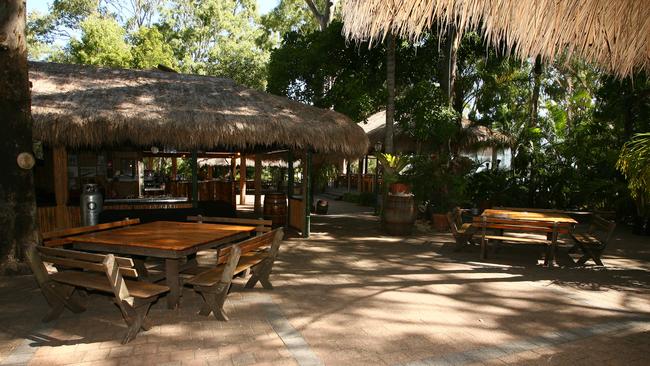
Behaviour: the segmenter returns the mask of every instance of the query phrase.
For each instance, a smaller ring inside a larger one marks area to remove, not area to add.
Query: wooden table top
[[[113,245],[117,247],[138,247],[148,249],[176,251],[184,251],[195,247],[224,239],[243,233],[248,233],[255,230],[254,226],[180,222],[157,221],[149,223],[70,237],[65,238],[76,243],[86,243],[108,245]]]
[[[495,218],[514,220],[545,221],[551,223],[556,222],[564,224],[577,224],[577,221],[565,214],[549,212],[539,212],[519,211],[499,209],[485,209],[481,216],[485,216]]]

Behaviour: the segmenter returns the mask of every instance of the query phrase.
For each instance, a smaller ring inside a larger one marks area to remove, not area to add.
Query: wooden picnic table
[[[544,244],[547,248],[545,259],[545,265],[553,267],[555,260],[557,245],[557,236],[560,234],[569,234],[578,222],[566,214],[558,212],[544,211],[534,211],[499,209],[487,209],[479,216],[474,218],[474,225],[482,228],[481,251],[481,256],[483,259],[487,257],[487,240],[505,241],[523,244]],[[546,240],[537,239],[528,235],[522,236],[504,236],[503,232],[507,230],[519,233],[546,234]],[[486,229],[494,229],[498,230],[498,234],[488,234]]]
[[[255,226],[159,221],[149,223],[70,237],[66,238],[78,249],[137,256],[135,260],[137,270],[145,276],[147,272],[144,263],[144,258],[149,257],[165,259],[165,274],[167,285],[170,289],[167,299],[169,308],[176,308],[179,303],[181,288],[179,277],[181,259],[194,255],[201,250],[223,246],[234,241],[248,237],[255,231]]]
[[[526,211],[502,209],[487,209],[478,217],[474,220],[480,223],[480,217],[484,216],[492,219],[496,219],[506,227],[492,227],[498,229],[506,229],[516,231],[526,231],[531,229],[524,224],[527,222],[547,222],[549,229],[553,227],[554,223],[558,222],[558,229],[560,234],[568,234],[578,222],[566,214],[557,212],[543,212],[531,210],[532,211]]]

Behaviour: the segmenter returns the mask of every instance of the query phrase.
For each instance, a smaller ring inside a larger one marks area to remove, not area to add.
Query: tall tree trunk
[[[394,153],[394,146],[393,142],[394,132],[393,123],[394,125],[395,101],[395,66],[396,62],[395,51],[395,38],[393,34],[389,33],[387,39],[388,42],[387,47],[387,85],[388,95],[386,113],[385,140],[384,143],[384,151],[390,154]]]
[[[572,75],[565,75],[566,85],[566,110],[567,115],[566,124],[565,128],[567,133],[570,131],[574,122],[574,107],[572,99],[574,91]]]
[[[317,7],[313,0],[305,0],[310,10],[319,23],[319,27],[320,31],[325,30],[331,23],[333,19],[334,13],[335,8],[339,0],[326,0],[326,2],[323,10],[321,12]]]
[[[535,60],[535,63],[533,69],[533,88],[530,105],[530,123],[529,127],[533,128],[538,127],[538,113],[539,101],[541,85],[541,78],[543,70],[541,55],[538,55]]]
[[[4,136],[0,141],[0,164],[2,171],[0,178],[0,272],[6,272],[18,269],[19,263],[23,258],[26,249],[37,244],[39,239],[33,177],[33,173],[29,164],[32,148],[32,133],[30,95],[25,37],[26,12],[24,0],[5,0],[0,3],[0,119]],[[24,159],[21,167],[17,164],[20,153]]]
[[[457,71],[457,55],[462,36],[461,32],[459,32],[454,24],[450,24],[447,28],[443,45],[443,57],[441,58],[439,66],[441,87],[448,105],[454,107],[458,107],[458,104],[454,103],[455,95],[455,83]],[[462,106],[460,109],[459,113],[462,113]]]

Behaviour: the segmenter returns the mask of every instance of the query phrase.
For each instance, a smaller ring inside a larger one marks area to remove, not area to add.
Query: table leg
[[[180,294],[179,269],[179,259],[165,259],[166,275],[166,280],[167,286],[171,289],[167,297],[168,308],[173,309],[177,308],[179,304]]]
[[[138,273],[138,277],[146,281],[148,280],[148,272],[146,268],[145,263],[146,257],[134,256],[133,258],[134,266]]]

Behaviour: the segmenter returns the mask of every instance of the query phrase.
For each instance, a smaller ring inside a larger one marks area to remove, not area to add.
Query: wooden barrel
[[[264,202],[263,210],[264,218],[272,220],[273,227],[277,227],[284,226],[286,222],[287,216],[287,204],[286,195],[283,193],[269,193],[265,195]]]
[[[416,217],[416,208],[413,196],[388,195],[384,207],[384,227],[386,232],[390,235],[410,235],[412,231]]]

